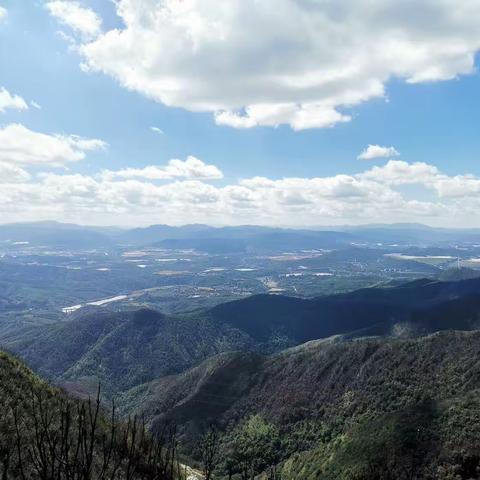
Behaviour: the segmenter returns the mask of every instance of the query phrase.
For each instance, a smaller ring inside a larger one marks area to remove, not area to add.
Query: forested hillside
[[[3,340],[5,345],[18,354],[43,376],[82,398],[94,395],[100,381],[105,402],[116,399],[118,415],[127,418],[133,414],[143,417],[155,436],[176,426],[181,454],[198,467],[205,468],[205,448],[216,454],[210,460],[218,477],[249,479],[264,473],[272,478],[311,479],[477,479],[480,466],[480,404],[477,398],[480,388],[480,280],[472,279],[455,282],[441,282],[424,279],[398,286],[357,290],[350,293],[305,299],[274,295],[259,295],[179,315],[166,315],[150,309],[115,311],[96,309],[62,322],[25,329]],[[24,428],[35,428],[36,396],[25,395],[31,381],[42,392],[50,392],[44,410],[50,412],[52,422],[61,432],[63,415],[71,416],[69,423],[88,417],[92,404],[80,415],[79,405],[47,385],[14,360],[4,354],[4,375],[11,378],[13,365],[20,373],[18,380],[2,382],[25,400],[24,409],[34,420]],[[15,418],[18,414],[5,399],[6,431],[16,436]],[[14,450],[7,454],[17,462],[23,461]],[[100,424],[108,431],[108,420],[101,420]]]
[[[7,354],[0,352],[0,475],[1,479],[42,480],[179,480],[185,477],[184,471],[177,462],[175,438],[171,432],[164,431],[155,438],[148,433],[141,419],[133,418],[120,423],[117,419],[114,410],[108,412],[100,406],[99,399],[86,401],[74,400],[61,391],[52,387],[35,375],[20,362]]]
[[[473,279],[457,282],[444,282],[421,280],[396,287],[364,289],[345,294],[320,297],[315,299],[302,299],[277,295],[259,295],[219,305],[211,309],[199,310],[174,316],[147,309],[135,311],[106,311],[101,309],[54,324],[24,329],[2,340],[2,346],[17,354],[42,375],[54,381],[67,382],[72,389],[90,391],[98,382],[102,383],[105,393],[111,395],[163,376],[179,373],[218,353],[236,351],[264,353],[273,353],[308,341],[337,335],[339,340],[367,336],[416,336],[447,329],[470,330],[480,326],[480,279]]]
[[[75,320],[21,332],[16,338],[5,343],[9,350],[16,352],[41,374],[51,379],[65,381],[81,381],[83,388],[101,383],[105,393],[111,394],[157,377],[182,371],[221,351],[252,348],[252,341],[244,334],[227,326],[219,327],[199,316],[184,318],[167,317],[153,310],[140,310],[133,312],[99,312],[81,317]]]
[[[368,339],[346,342],[316,341],[291,349],[269,358],[246,354],[225,354],[218,356],[179,376],[160,379],[127,392],[122,399],[122,408],[144,413],[155,431],[172,420],[178,425],[183,446],[191,456],[199,458],[197,441],[214,426],[220,438],[219,472],[242,474],[242,469],[283,473],[281,478],[322,479],[478,479],[480,470],[480,362],[480,332],[444,332],[416,339],[394,340]]]

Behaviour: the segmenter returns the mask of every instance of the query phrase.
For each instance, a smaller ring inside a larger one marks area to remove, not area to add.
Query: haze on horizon
[[[359,0],[320,3],[291,0],[227,0],[158,0],[105,2],[98,0],[0,1],[0,223],[50,220],[92,225],[144,226],[155,224],[263,225],[289,227],[311,227],[393,223],[419,223],[441,227],[480,227],[480,179],[479,146],[480,102],[477,52],[480,48],[480,0],[461,2],[451,0],[415,2],[372,1],[367,13]]]

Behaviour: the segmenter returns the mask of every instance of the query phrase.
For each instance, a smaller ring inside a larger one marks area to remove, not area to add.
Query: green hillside
[[[86,385],[100,382],[106,393],[114,393],[145,382],[157,377],[182,371],[221,351],[252,348],[250,339],[240,331],[234,331],[227,325],[219,328],[212,322],[200,315],[186,318],[167,317],[153,310],[140,310],[133,312],[106,312],[83,316],[78,319],[22,332],[7,344],[8,349],[18,354],[42,375],[58,381],[78,381]]]
[[[173,420],[179,427],[182,444],[189,455],[198,459],[197,441],[212,424],[220,432],[222,453],[219,458],[228,458],[230,463],[219,467],[226,476],[228,469],[241,470],[244,461],[256,461],[254,457],[237,457],[245,448],[245,429],[278,431],[277,457],[264,469],[282,471],[287,479],[359,479],[456,478],[463,479],[480,478],[480,450],[480,332],[445,332],[415,339],[374,339],[337,343],[333,341],[316,341],[289,350],[269,358],[246,354],[225,354],[218,356],[179,376],[163,378],[129,391],[122,397],[122,405],[131,411],[144,412],[154,431]]]
[[[158,442],[147,432],[143,423],[134,418],[119,424],[113,412],[105,415],[97,397],[96,401],[84,401],[74,400],[61,391],[50,386],[34,374],[19,361],[6,353],[0,352],[0,477],[4,480],[16,479],[29,480],[107,480],[172,480],[184,478],[184,474],[177,461],[174,437],[170,435],[158,437]]]

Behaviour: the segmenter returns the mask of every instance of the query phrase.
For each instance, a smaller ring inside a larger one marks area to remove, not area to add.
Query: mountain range
[[[316,229],[287,229],[246,225],[230,227],[214,227],[198,224],[181,226],[155,225],[140,228],[124,229],[113,227],[93,227],[51,222],[0,224],[0,241],[7,244],[28,243],[33,246],[43,246],[69,248],[106,248],[120,245],[141,246],[155,245],[170,248],[192,248],[211,253],[275,250],[279,251],[298,248],[336,248],[353,244],[394,244],[423,246],[428,245],[443,245],[454,242],[472,244],[480,243],[480,229],[456,229],[434,228],[419,224],[402,224],[324,227]]]

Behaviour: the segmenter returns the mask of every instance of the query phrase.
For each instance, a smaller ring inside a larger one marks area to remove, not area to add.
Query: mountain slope
[[[327,296],[309,300],[281,296],[259,295],[219,305],[210,310],[208,314],[221,323],[226,322],[259,340],[264,341],[274,335],[282,334],[294,340],[291,344],[298,344],[309,340],[357,331],[365,333],[365,329],[370,329],[377,334],[388,334],[395,324],[406,322],[429,332],[450,328],[469,329],[476,327],[474,320],[475,308],[470,299],[480,294],[480,278],[455,282],[442,282],[425,279],[412,282],[394,288],[369,288],[343,294]],[[437,327],[435,320],[442,310],[441,305],[456,299],[459,308],[456,315],[450,315],[447,320]],[[433,309],[431,322],[427,325],[422,325],[422,317],[429,309]],[[465,309],[460,308],[464,300],[470,306]]]
[[[200,316],[187,319],[168,317],[158,312],[150,310],[140,310],[133,312],[116,312],[94,313],[70,321],[33,329],[28,332],[23,332],[15,339],[10,339],[7,346],[12,351],[16,352],[40,373],[50,378],[62,381],[82,380],[88,384],[100,381],[104,390],[109,393],[125,389],[163,375],[178,373],[221,351],[252,348],[251,341],[246,335],[226,325],[220,328]]]
[[[34,374],[22,363],[4,352],[0,352],[0,407],[2,414],[0,418],[0,475],[3,480],[18,479],[31,480],[35,479],[56,480],[107,478],[114,480],[172,480],[181,478],[172,445],[172,439],[165,438],[166,443],[162,445],[154,440],[138,422],[119,423],[113,414],[107,419],[98,402],[85,402],[73,399],[60,390],[52,387]]]
[[[3,340],[3,346],[19,355],[41,374],[56,380],[81,381],[87,384],[100,380],[108,393],[122,391],[162,376],[181,372],[220,352],[237,351],[271,353],[312,340],[338,335],[347,338],[382,335],[422,335],[441,330],[451,329],[470,330],[480,326],[480,279],[457,282],[442,282],[423,280],[392,288],[374,288],[309,300],[273,295],[261,295],[223,304],[206,311],[198,311],[174,317],[149,310],[140,310],[136,312],[110,312],[101,310],[56,324],[23,330],[15,336]]]
[[[213,358],[193,369],[178,376],[160,379],[129,392],[122,398],[122,403],[135,411],[145,413],[154,430],[162,428],[165,422],[174,421],[179,427],[185,447],[190,455],[196,456],[195,442],[212,422],[222,434],[222,450],[226,456],[237,432],[253,416],[259,416],[278,428],[282,442],[280,449],[280,466],[288,478],[327,479],[479,478],[470,474],[480,467],[480,402],[477,397],[480,390],[480,332],[445,332],[421,338],[405,340],[361,340],[339,343],[328,341],[311,342],[268,358],[250,357],[246,354],[231,354]],[[460,477],[441,476],[442,468],[446,473],[455,471]]]

